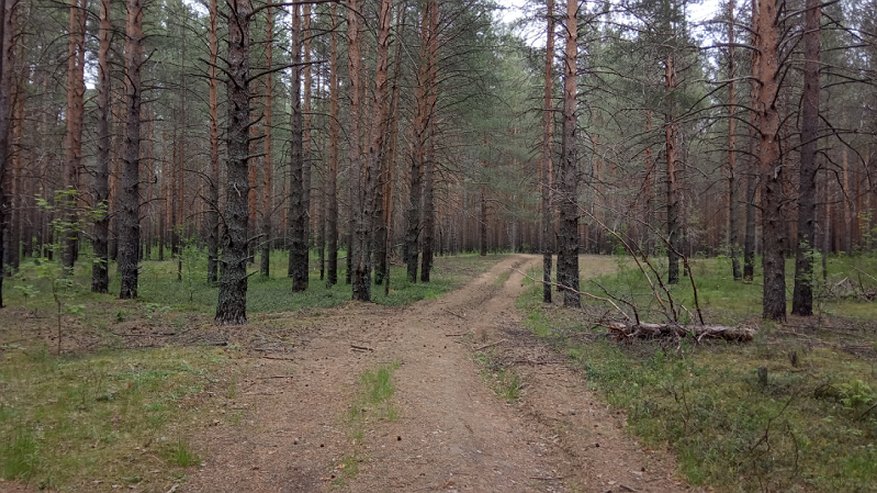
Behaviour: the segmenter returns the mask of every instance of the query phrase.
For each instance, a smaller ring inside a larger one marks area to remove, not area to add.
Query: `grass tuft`
[[[17,427],[14,432],[0,443],[0,474],[6,480],[28,480],[36,474],[39,466],[39,455],[37,441],[31,430],[21,427]]]
[[[164,455],[167,461],[171,464],[179,467],[186,468],[196,465],[200,463],[200,458],[190,447],[186,442],[180,440],[168,447]]]

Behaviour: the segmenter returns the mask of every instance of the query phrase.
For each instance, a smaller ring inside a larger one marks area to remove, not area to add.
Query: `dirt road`
[[[476,491],[480,492],[569,491],[678,491],[687,489],[673,478],[674,465],[667,453],[646,451],[623,431],[621,419],[593,397],[581,375],[568,367],[562,358],[522,331],[514,302],[523,288],[523,272],[540,261],[536,256],[510,256],[465,286],[441,298],[398,309],[367,305],[350,305],[313,320],[295,321],[304,326],[299,344],[291,352],[260,359],[248,368],[233,401],[218,420],[207,415],[205,430],[197,444],[207,460],[177,491],[231,492],[390,491]],[[396,390],[391,402],[399,418],[367,420],[359,436],[352,436],[348,416],[357,394],[357,380],[363,372],[388,363],[398,363],[393,379]],[[527,351],[514,369],[523,384],[520,398],[512,404],[497,396],[486,383],[473,352],[488,345],[499,351]]]

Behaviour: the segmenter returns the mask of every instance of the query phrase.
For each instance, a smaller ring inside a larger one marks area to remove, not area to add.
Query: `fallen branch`
[[[653,338],[670,337],[680,338],[689,336],[693,337],[698,341],[705,338],[714,338],[739,342],[748,342],[753,340],[756,330],[746,327],[734,327],[714,325],[706,325],[688,326],[673,324],[611,322],[605,325],[613,335],[619,340],[634,338],[649,339]]]
[[[376,351],[373,348],[351,344],[350,346],[352,350],[359,351],[368,352],[372,352]]]
[[[507,340],[503,338],[495,342],[484,345],[479,347],[475,349],[476,352],[496,346],[505,342]]]
[[[448,309],[442,307],[441,309],[447,313],[448,313],[463,320],[467,320],[466,319],[464,316],[454,312]]]

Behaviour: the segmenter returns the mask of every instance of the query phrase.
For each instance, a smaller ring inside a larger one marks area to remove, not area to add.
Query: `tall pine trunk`
[[[207,277],[208,283],[215,284],[218,279],[219,236],[220,232],[219,197],[220,178],[219,147],[218,92],[217,67],[218,59],[218,11],[217,0],[209,0],[209,21],[208,40],[210,55],[208,70],[209,96],[208,94],[209,116],[210,164],[207,198],[208,213],[206,218],[207,228],[207,244],[208,252]],[[160,228],[162,238],[160,242],[160,257],[163,256],[163,228]]]
[[[397,41],[393,64],[394,70],[392,86],[390,90],[390,102],[389,113],[386,119],[386,126],[384,130],[387,134],[386,150],[382,152],[381,158],[382,162],[381,168],[382,172],[379,202],[375,202],[379,209],[376,213],[381,220],[379,225],[375,229],[375,285],[382,285],[386,281],[385,292],[389,294],[389,258],[392,251],[392,238],[394,177],[398,132],[399,81],[401,76],[401,67],[403,48],[403,43]],[[399,4],[397,12],[397,22],[398,32],[404,32],[405,10],[406,6],[404,2]]]
[[[109,171],[111,156],[111,136],[110,127],[111,105],[111,74],[109,64],[109,56],[112,31],[110,0],[101,0],[100,13],[98,62],[98,116],[97,131],[98,135],[96,165],[94,181],[94,200],[96,205],[104,208],[104,213],[95,221],[93,245],[95,257],[92,268],[92,291],[98,293],[107,293],[109,288],[108,265],[109,209]]]
[[[11,24],[11,0],[0,0],[0,308],[4,307],[3,298],[3,281],[6,274],[3,263],[5,239],[3,226],[8,213],[3,206],[5,202],[4,197],[8,192],[5,187],[4,179],[9,167],[10,154],[9,137],[10,129],[11,75],[10,61],[8,56],[10,52]]]
[[[816,178],[818,167],[816,160],[819,125],[820,67],[821,5],[820,0],[807,0],[805,16],[804,37],[804,90],[802,100],[800,137],[801,141],[798,200],[798,223],[795,274],[792,314],[807,316],[813,315],[813,261],[816,245],[815,229],[816,213]]]
[[[736,84],[736,73],[735,4],[734,0],[729,0],[728,5],[728,99],[729,116],[728,127],[728,232],[729,254],[731,258],[733,280],[740,280],[742,276],[739,259],[738,216],[737,193],[737,176],[736,127],[736,107],[737,103]]]
[[[682,244],[680,240],[681,233],[680,222],[680,199],[678,179],[679,165],[678,132],[674,114],[674,103],[676,83],[675,55],[671,52],[665,56],[665,143],[666,177],[667,250],[668,260],[668,283],[673,284],[677,283],[679,279],[679,255]]]
[[[758,81],[755,100],[756,124],[760,135],[757,152],[762,190],[761,202],[763,247],[763,318],[774,320],[786,320],[785,270],[784,265],[787,229],[784,221],[782,187],[784,179],[780,143],[780,115],[776,104],[781,74],[779,54],[780,32],[778,7],[784,4],[778,0],[758,0],[756,14],[756,58]]]
[[[244,324],[247,320],[246,315],[248,244],[247,232],[248,226],[247,194],[249,190],[248,178],[250,107],[250,59],[251,43],[249,26],[252,9],[251,0],[229,0],[228,24],[227,81],[227,150],[226,171],[227,179],[225,205],[223,216],[225,227],[222,244],[222,262],[218,301],[215,319],[217,324],[226,325]]]
[[[339,157],[339,135],[340,131],[338,119],[339,95],[337,33],[337,5],[333,3],[330,10],[332,29],[330,35],[329,119],[328,123],[329,131],[328,167],[326,181],[327,205],[326,209],[327,247],[327,286],[338,284],[338,241],[339,237],[338,224],[338,207],[337,184]]]
[[[120,199],[119,226],[118,266],[120,278],[120,298],[125,299],[136,298],[138,291],[138,280],[140,237],[139,159],[141,138],[141,70],[143,62],[143,32],[142,28],[143,12],[142,0],[127,0],[126,43],[125,47],[126,97],[127,114]]]
[[[262,226],[260,272],[263,277],[270,277],[270,258],[272,234],[273,188],[272,132],[273,116],[273,86],[274,79],[273,74],[267,74],[264,79],[263,110],[264,154],[263,161],[262,204]],[[266,26],[265,59],[265,65],[268,70],[273,69],[273,42],[274,22],[275,18],[273,8],[267,7],[266,12],[267,19]]]
[[[541,197],[541,214],[540,247],[543,258],[543,303],[552,303],[552,266],[555,241],[551,198],[554,185],[552,150],[553,128],[554,119],[553,112],[553,90],[554,78],[553,74],[555,33],[554,0],[548,0],[546,4],[546,50],[544,72],[543,108],[542,121],[543,126],[540,173]]]
[[[558,227],[559,248],[557,265],[558,273],[558,283],[564,294],[564,306],[580,307],[579,280],[579,238],[578,227],[579,219],[577,149],[576,135],[577,119],[576,111],[577,81],[577,12],[578,2],[574,0],[567,0],[566,25],[566,43],[564,53],[563,135],[562,142],[562,159],[558,175],[559,222]]]
[[[293,5],[292,12],[291,46],[292,50],[293,72],[291,88],[291,105],[290,180],[289,215],[290,221],[289,266],[288,273],[292,280],[292,292],[304,291],[308,284],[308,250],[306,240],[306,231],[307,213],[305,209],[304,190],[303,122],[301,100],[301,60],[302,42],[300,5]]]
[[[85,90],[84,79],[86,8],[86,0],[70,0],[70,8],[68,30],[67,77],[66,88],[66,128],[64,145],[65,155],[64,182],[65,189],[63,199],[64,219],[62,228],[63,236],[61,242],[62,252],[61,259],[66,274],[72,274],[79,237],[77,207],[80,169],[82,165],[82,141],[84,114],[84,94]]]
[[[435,117],[434,113],[437,105],[438,89],[438,69],[439,57],[438,53],[439,41],[439,1],[432,1],[430,6],[428,19],[429,25],[429,39],[427,52],[428,62],[426,109],[426,119],[425,136],[427,140],[425,158],[423,162],[423,206],[421,276],[421,282],[429,282],[432,266],[435,229],[435,206],[434,202],[435,192]]]

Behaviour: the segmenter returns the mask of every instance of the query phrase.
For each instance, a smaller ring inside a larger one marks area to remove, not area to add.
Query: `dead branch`
[[[670,323],[664,324],[644,323],[610,322],[605,325],[617,340],[625,340],[634,338],[645,339],[668,337],[682,338],[689,336],[695,338],[698,342],[705,338],[712,338],[738,342],[748,342],[753,340],[756,331],[748,327],[735,327],[715,325],[706,325],[688,326]]]

